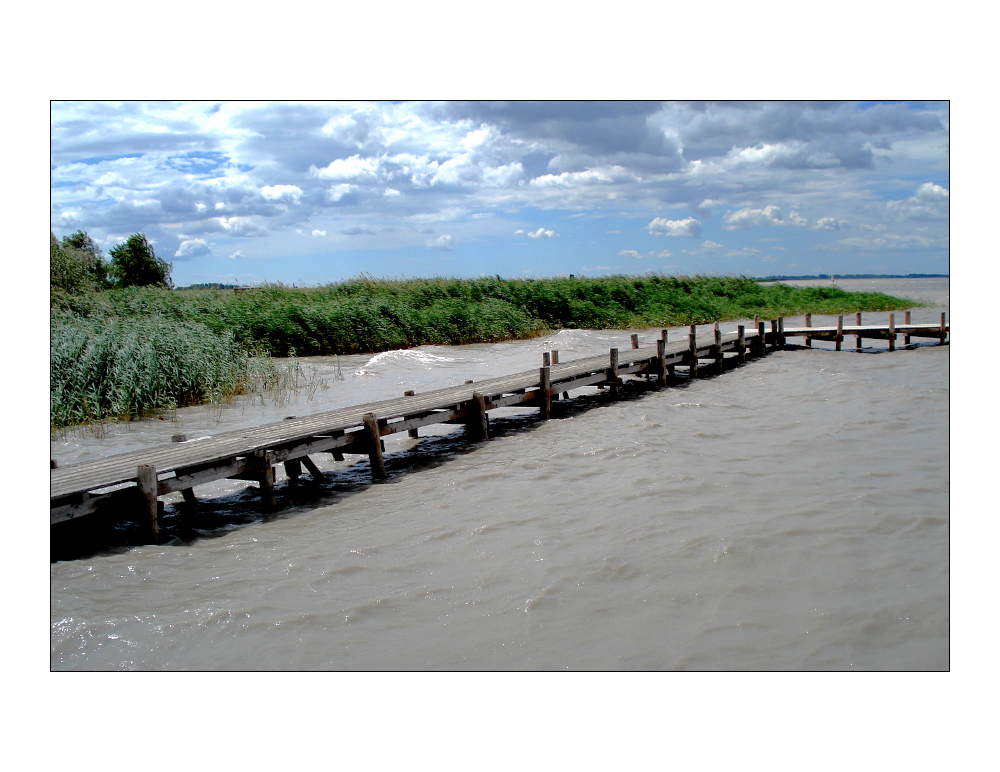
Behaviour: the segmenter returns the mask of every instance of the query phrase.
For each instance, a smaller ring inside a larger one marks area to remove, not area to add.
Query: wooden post
[[[785,346],[786,342],[784,334],[784,318],[779,315],[778,320],[778,330],[779,344],[782,348]]]
[[[186,504],[192,507],[197,505],[198,501],[192,488],[184,488],[181,491],[183,497]],[[176,434],[171,436],[171,442],[176,443],[187,442],[187,434]]]
[[[944,345],[946,341],[946,313],[942,311],[940,320],[939,345]]]
[[[661,338],[666,344],[668,341],[668,330],[666,329],[662,329],[661,332]]]
[[[159,511],[157,474],[154,465],[139,465],[137,469],[137,481],[138,489],[142,497],[142,519],[147,528],[147,533],[154,542],[158,540],[158,523]]]
[[[862,344],[862,335],[857,333],[856,338],[856,351],[861,351],[863,347]],[[856,312],[856,326],[861,327],[862,323],[862,316],[861,312]]]
[[[911,311],[907,310],[905,313],[905,320],[904,324],[908,327],[911,323]],[[911,337],[909,333],[904,333],[904,339],[903,337],[904,346],[909,346],[911,341]]]
[[[811,313],[807,313],[805,316],[805,327],[812,327],[811,318]],[[812,341],[811,336],[806,335],[805,338],[805,343],[806,347],[811,347],[812,343],[810,342]]]
[[[894,314],[890,312],[889,317],[889,351],[894,351],[895,349],[896,338]]]
[[[657,340],[657,353],[656,366],[657,384],[659,388],[665,387],[666,379],[665,348],[666,344],[662,338]]]
[[[757,345],[758,351],[758,355],[762,356],[766,355],[766,340],[765,323],[761,321],[756,322],[758,334]]]
[[[486,440],[490,439],[488,427],[488,418],[485,397],[482,393],[474,392],[473,396],[473,400],[470,407],[474,408],[467,422],[467,428],[470,433],[477,438]]]
[[[253,455],[256,461],[258,468],[257,472],[261,495],[261,504],[263,511],[270,512],[276,508],[276,501],[274,492],[275,480],[274,470],[270,459],[266,450],[255,451]]]
[[[770,350],[773,351],[777,348],[778,344],[779,337],[778,332],[778,323],[776,319],[771,321],[771,346]]]
[[[559,354],[558,350],[552,350],[551,355],[551,364],[554,365],[559,364]]]
[[[638,334],[631,334],[631,349],[638,349],[639,347]]]
[[[835,351],[842,351],[843,332],[843,315],[838,315],[837,333]]]
[[[373,481],[388,479],[387,478],[382,451],[381,434],[375,412],[370,412],[363,415],[364,424],[368,436],[369,456]]]
[[[689,352],[690,378],[698,378],[698,361],[696,335],[696,325],[691,325],[689,335]]]
[[[551,359],[550,352],[543,352],[542,357],[542,367],[549,367],[551,364]]]
[[[746,352],[745,329],[745,325],[738,325],[737,331],[738,333],[737,347],[738,355],[738,361],[741,363],[745,363],[746,359]]]
[[[618,372],[619,358],[619,348],[611,348],[609,355],[608,384],[613,398],[618,399],[620,395]]]
[[[550,367],[544,365],[540,370],[539,398],[540,400],[540,414],[543,420],[547,420],[551,418],[551,380]]]
[[[289,479],[295,482],[297,482],[302,473],[301,466],[301,462],[297,459],[287,459],[284,463],[285,472]]]
[[[760,322],[759,315],[755,314],[753,321],[754,327],[758,327],[758,326]]]
[[[715,362],[716,366],[720,372],[723,368],[724,358],[721,346],[721,333],[719,325],[717,321],[714,325]]]
[[[413,438],[419,438],[419,433],[417,428],[413,428],[408,430],[408,437]],[[415,390],[408,390],[404,392],[404,396],[415,396]]]

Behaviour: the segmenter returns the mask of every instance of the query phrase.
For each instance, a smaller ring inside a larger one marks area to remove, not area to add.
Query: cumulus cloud
[[[231,259],[240,259],[244,257],[243,252],[238,250],[228,256]]]
[[[661,217],[656,217],[646,227],[650,234],[655,236],[660,235],[699,238],[702,234],[702,225],[697,219],[690,217],[680,220],[671,220]]]
[[[641,256],[638,251],[634,250],[622,250],[617,253],[619,257],[641,258]]]
[[[261,195],[266,199],[270,201],[277,201],[293,203],[297,203],[303,194],[302,189],[294,185],[275,185],[261,187]]]
[[[927,221],[944,220],[948,218],[950,192],[945,188],[927,181],[917,189],[915,195],[904,200],[887,202],[887,211],[898,220]]]
[[[779,226],[789,225],[802,226],[807,224],[807,220],[799,215],[795,210],[791,211],[788,217],[784,217],[780,208],[774,205],[770,205],[761,209],[745,208],[727,214],[724,219],[724,228],[731,230],[741,230],[756,227]]]
[[[323,230],[314,229],[312,232],[312,236],[317,237],[323,237],[327,236],[327,231]]]
[[[540,227],[536,231],[532,232],[528,231],[526,235],[530,238],[534,239],[545,238],[552,238],[560,235],[552,230],[545,229]]]
[[[188,239],[182,241],[173,256],[182,260],[205,255],[211,254],[211,248],[205,240],[201,239]]]
[[[437,238],[427,242],[426,246],[432,249],[446,251],[451,251],[455,249],[456,243],[452,235],[445,234],[437,237]]]
[[[382,196],[389,198],[394,197],[398,197],[402,195],[400,191],[396,189],[390,188],[386,188]]]

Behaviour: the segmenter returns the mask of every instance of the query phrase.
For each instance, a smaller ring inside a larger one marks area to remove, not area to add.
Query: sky
[[[171,263],[175,286],[209,282],[314,285],[358,276],[540,276],[666,273],[772,275],[949,272],[949,107],[947,102],[656,102],[652,101],[372,102],[53,102],[51,106],[51,230],[59,237],[83,229],[106,251],[136,231],[148,236],[158,255]]]

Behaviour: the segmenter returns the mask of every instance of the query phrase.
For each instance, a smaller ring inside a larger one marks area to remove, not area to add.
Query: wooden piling
[[[489,438],[488,419],[485,396],[478,392],[474,392],[472,406],[475,408],[467,423],[467,426],[471,434],[479,439],[488,440]]]
[[[755,322],[758,333],[756,344],[757,346],[757,355],[763,357],[766,353],[766,340],[765,323],[762,321]]]
[[[721,333],[719,325],[717,321],[714,325],[714,335],[715,351],[714,355],[716,367],[720,371],[723,369],[724,357],[721,344]]]
[[[738,360],[741,364],[746,362],[746,355],[745,326],[743,325],[738,325],[737,332],[738,336],[737,343]]]
[[[944,345],[946,341],[946,316],[945,312],[942,312],[940,318],[939,345]]]
[[[159,511],[157,474],[155,466],[150,465],[138,465],[137,470],[137,484],[141,499],[141,521],[146,527],[147,534],[154,542],[158,540]]]
[[[631,349],[638,349],[639,345],[638,334],[631,334]]]
[[[408,438],[419,438],[419,432],[417,428],[413,428],[408,430]],[[404,396],[415,396],[415,390],[408,390],[404,392]]]
[[[692,379],[698,377],[698,360],[696,334],[696,325],[691,325],[689,335],[689,350],[688,354],[690,371],[689,372]]]
[[[668,341],[668,330],[666,329],[662,329],[661,332],[661,338],[666,344]]]
[[[862,336],[859,334],[856,335],[856,351],[861,351],[863,347],[862,344]],[[861,327],[862,323],[862,316],[861,312],[856,312],[856,326]]]
[[[905,313],[905,325],[908,326],[911,324],[911,311],[907,310]],[[911,337],[909,333],[904,333],[903,341],[905,346],[909,346],[911,341]]]
[[[775,320],[771,320],[771,344],[770,351],[774,351],[778,346],[779,335],[778,334],[778,323],[777,319],[773,319]]]
[[[367,435],[368,452],[373,480],[383,480],[387,478],[382,451],[381,433],[375,413],[371,412],[363,415],[363,420]]]
[[[894,313],[889,313],[889,351],[895,351],[896,338],[895,327]]]
[[[812,317],[811,313],[806,313],[804,316],[804,327],[812,327]],[[812,340],[811,336],[806,335],[805,338],[805,343],[806,347],[812,347]]]
[[[183,488],[181,492],[185,502],[191,507],[197,506],[198,501],[192,488]],[[183,434],[176,434],[171,436],[171,442],[176,443],[187,442],[187,435],[182,433]]]
[[[665,351],[666,343],[662,338],[657,340],[657,356],[655,368],[656,368],[657,384],[660,388],[665,387],[666,381],[666,374]]]
[[[551,355],[551,365],[555,365],[559,363],[559,354],[558,350],[552,350]]]
[[[620,392],[618,372],[619,362],[619,348],[611,348],[609,354],[608,383],[612,397],[617,400],[620,396]]]
[[[835,350],[840,351],[842,350],[843,332],[843,315],[838,316],[837,331]]]
[[[760,322],[759,315],[755,314],[753,321],[754,327],[757,328]]]
[[[550,352],[543,352],[542,357],[542,366],[547,367],[551,366],[551,359]]]
[[[549,366],[543,366],[540,370],[539,398],[540,402],[540,415],[543,420],[549,420],[551,417],[551,375]]]
[[[260,450],[253,453],[257,470],[257,478],[259,483],[261,495],[261,504],[263,511],[268,512],[273,511],[276,507],[276,502],[274,490],[275,483],[274,469],[271,463],[271,458],[266,450]]]
[[[297,459],[289,459],[284,462],[285,473],[290,480],[297,482],[302,473],[301,462]]]
[[[777,321],[778,325],[778,331],[779,345],[783,348],[786,344],[786,340],[784,334],[784,318],[781,316],[779,316]]]

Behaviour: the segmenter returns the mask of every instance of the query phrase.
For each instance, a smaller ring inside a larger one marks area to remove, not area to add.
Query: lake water
[[[198,488],[204,512],[189,522],[180,518],[179,495],[167,497],[166,544],[105,551],[51,564],[51,667],[60,670],[939,670],[949,669],[948,349],[928,340],[912,350],[885,351],[886,341],[868,341],[860,354],[849,336],[841,353],[830,343],[775,353],[724,374],[610,403],[593,388],[549,423],[537,420],[537,410],[501,410],[491,414],[492,441],[469,442],[459,427],[428,427],[419,439],[386,437],[389,482],[372,485],[365,457],[313,457],[328,478],[319,490],[286,482],[279,466],[279,512],[262,518],[254,485],[227,480]],[[455,347],[427,347],[362,356],[304,358],[299,394],[259,395],[224,408],[185,408],[169,418],[54,438],[51,454],[64,465],[165,441],[178,432],[191,438],[375,399],[387,398],[538,367],[543,350],[558,349],[562,361],[629,346],[629,331],[568,331],[529,341]],[[937,322],[948,306],[948,280],[837,280],[847,290],[873,290],[934,302],[936,307],[913,309],[913,322]],[[652,344],[659,330],[639,330],[641,341]],[[836,324],[835,317],[813,316],[813,325]],[[884,323],[887,314],[864,314],[865,321]]]

